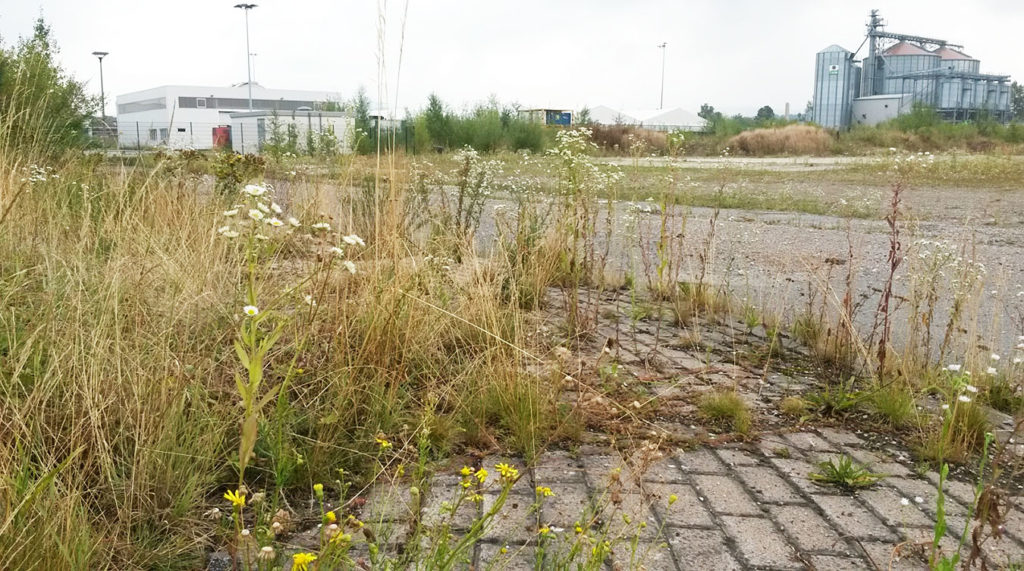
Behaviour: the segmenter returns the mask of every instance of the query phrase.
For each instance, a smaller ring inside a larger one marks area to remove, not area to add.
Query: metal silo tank
[[[856,73],[857,69],[851,58],[852,53],[837,45],[833,45],[819,52],[816,57],[814,101],[814,122],[826,128],[844,128],[849,125],[852,101],[858,77]]]

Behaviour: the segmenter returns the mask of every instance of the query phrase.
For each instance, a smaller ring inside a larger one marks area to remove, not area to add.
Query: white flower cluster
[[[34,164],[30,164],[25,168],[27,176],[20,179],[21,182],[27,182],[31,185],[37,183],[44,182],[51,179],[59,179],[60,175],[56,173],[53,167],[45,166],[41,166]]]

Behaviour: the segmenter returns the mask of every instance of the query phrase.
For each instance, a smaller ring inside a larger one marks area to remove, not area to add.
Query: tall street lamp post
[[[101,93],[101,119],[105,119],[105,95],[104,90],[103,69],[102,62],[104,57],[108,55],[108,52],[96,51],[91,53],[98,58],[99,62],[100,71]]]
[[[665,59],[667,42],[663,42],[656,47],[662,49],[662,62],[661,85],[659,105],[659,109],[663,109],[664,89],[665,67]]]
[[[247,68],[248,103],[249,111],[253,111],[252,89],[251,66],[251,53],[249,39],[249,24],[248,15],[249,11],[257,6],[256,4],[248,3],[241,3],[234,6],[236,8],[243,9],[245,13],[246,33]]]

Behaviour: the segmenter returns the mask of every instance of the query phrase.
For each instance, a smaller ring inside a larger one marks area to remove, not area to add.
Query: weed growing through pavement
[[[825,485],[832,485],[847,491],[852,491],[872,486],[885,476],[884,474],[871,472],[868,468],[857,463],[848,455],[842,454],[836,457],[819,462],[817,466],[818,471],[809,473],[809,477],[813,482]]]

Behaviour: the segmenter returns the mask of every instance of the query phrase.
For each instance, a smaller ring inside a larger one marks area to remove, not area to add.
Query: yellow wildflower
[[[488,471],[484,468],[481,468],[474,474],[478,481],[482,483],[486,481],[488,475]]]
[[[552,491],[550,487],[539,486],[536,488],[536,492],[539,497],[551,497],[555,495],[553,491]]]
[[[468,466],[464,466],[460,471],[461,475],[465,476],[469,476],[473,474],[473,470],[469,467]]]
[[[336,515],[334,511],[329,511],[325,513],[325,519],[329,524],[334,523],[337,521]]]
[[[237,490],[233,491],[229,491],[224,494],[224,498],[230,501],[235,509],[241,509],[245,504],[245,493],[239,493]]]
[[[548,535],[550,532],[550,527],[546,526],[542,526],[538,531],[539,534],[543,536]]]
[[[514,467],[506,463],[499,463],[495,466],[502,478],[509,481],[515,480],[519,474],[518,470]]]
[[[675,494],[671,494],[668,499],[668,505],[670,506],[675,503],[678,499],[678,496]]]
[[[317,556],[311,553],[297,553],[293,555],[293,571],[309,571],[309,564],[316,560]]]
[[[324,487],[322,483],[314,484],[313,489],[315,494],[318,499],[322,499],[324,494]]]
[[[385,450],[392,447],[392,443],[384,438],[376,437],[375,441],[379,446],[381,451]]]

